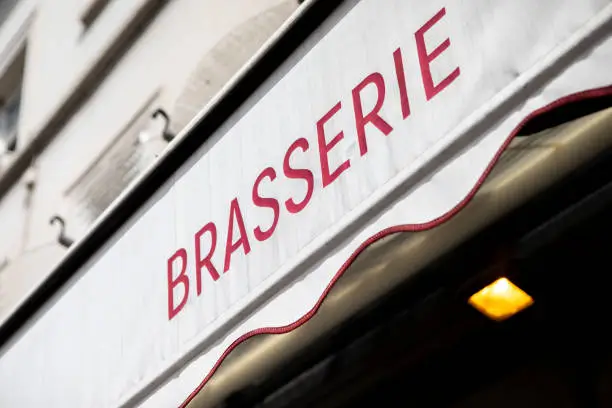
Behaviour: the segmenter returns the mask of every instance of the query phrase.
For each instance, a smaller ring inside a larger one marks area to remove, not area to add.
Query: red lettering
[[[397,81],[400,94],[401,112],[402,110],[403,119],[406,119],[410,114],[410,108],[407,89],[402,53],[400,48],[397,48],[393,54],[395,68]]]
[[[292,153],[299,148],[305,153],[309,148],[309,144],[306,138],[299,138],[289,147],[284,157],[283,166],[284,173],[287,178],[294,179],[301,179],[306,181],[307,187],[306,195],[302,201],[297,204],[292,197],[285,201],[285,206],[290,213],[297,213],[304,209],[309,202],[312,196],[314,188],[314,177],[312,172],[307,169],[296,169],[291,167],[290,160]]]
[[[424,36],[428,30],[445,16],[445,8],[443,8],[420,28],[415,34],[416,43],[422,77],[425,92],[427,100],[431,100],[436,95],[444,89],[460,75],[460,71],[459,67],[455,68],[452,72],[437,85],[434,85],[432,77],[430,63],[450,46],[450,39],[448,38],[439,45],[429,54],[427,53]]]
[[[211,259],[216,248],[217,240],[217,230],[215,224],[210,221],[195,234],[195,255],[196,277],[196,290],[198,295],[201,295],[202,285],[202,269],[206,268],[214,282],[218,280],[220,276]],[[206,255],[203,259],[201,255],[201,238],[206,233],[210,233],[210,246]]]
[[[276,178],[276,172],[271,166],[262,171],[255,181],[252,191],[252,199],[254,204],[259,207],[269,208],[273,210],[273,221],[271,226],[264,232],[259,226],[254,229],[254,234],[257,240],[261,241],[265,241],[273,234],[278,222],[280,209],[278,201],[273,198],[262,198],[258,191],[259,185],[264,178],[268,178],[273,182]]]
[[[325,123],[329,121],[341,108],[341,102],[338,102],[335,106],[322,117],[317,123],[318,144],[323,188],[330,184],[344,171],[350,167],[350,161],[348,159],[338,166],[334,171],[330,173],[328,155],[332,148],[342,140],[344,136],[343,130],[341,131],[328,143],[326,139],[324,128]]]
[[[187,260],[187,253],[184,248],[180,248],[168,259],[167,264],[168,297],[168,319],[171,320],[180,312],[185,305],[187,301],[189,293],[189,279],[186,274]],[[182,299],[176,307],[174,305],[174,289],[181,283],[183,284],[184,290]],[[173,276],[173,267],[177,259],[181,261],[180,273],[175,278]]]
[[[359,146],[361,157],[368,152],[365,130],[365,124],[371,123],[387,136],[393,129],[379,114],[383,104],[385,96],[385,86],[383,76],[377,72],[371,74],[352,90],[352,93],[356,127]],[[366,86],[371,84],[375,84],[377,91],[377,99],[374,108],[364,116],[361,98],[361,92]]]
[[[231,257],[232,253],[236,251],[238,248],[243,247],[245,255],[249,253],[251,249],[246,230],[241,210],[237,198],[234,198],[231,203],[228,227],[228,231],[226,243],[224,265],[224,272],[226,272],[230,269]],[[233,243],[233,237],[234,223],[236,222],[238,227],[239,237],[237,241]]]

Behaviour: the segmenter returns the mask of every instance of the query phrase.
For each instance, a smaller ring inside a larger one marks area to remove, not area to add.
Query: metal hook
[[[63,246],[67,248],[71,246],[74,242],[72,239],[68,238],[65,234],[65,220],[61,217],[57,215],[55,215],[50,219],[50,223],[51,225],[56,224],[56,223],[60,225],[60,233],[57,239],[59,243]]]
[[[170,120],[169,116],[166,111],[161,108],[159,108],[152,114],[152,118],[156,119],[158,116],[162,116],[164,118],[165,122],[164,128],[162,134],[163,139],[168,142],[172,141],[173,140],[175,136],[169,129],[170,124]]]

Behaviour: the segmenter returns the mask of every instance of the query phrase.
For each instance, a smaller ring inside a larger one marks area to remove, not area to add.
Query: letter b
[[[186,274],[187,264],[187,254],[185,248],[180,248],[168,259],[167,266],[168,300],[168,316],[169,320],[176,316],[182,309],[185,305],[187,301],[189,293],[189,279]],[[183,284],[183,295],[181,300],[178,305],[174,306],[174,290],[179,284]],[[174,266],[177,262],[175,261],[180,261],[180,271],[176,277],[174,277]]]

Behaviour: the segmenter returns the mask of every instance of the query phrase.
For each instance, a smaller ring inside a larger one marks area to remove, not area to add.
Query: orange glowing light
[[[534,301],[532,297],[505,277],[497,280],[482,289],[470,297],[469,303],[478,310],[493,320],[500,321],[504,320],[532,305]]]

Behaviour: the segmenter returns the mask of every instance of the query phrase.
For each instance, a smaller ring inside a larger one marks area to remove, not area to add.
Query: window
[[[91,224],[109,206],[138,175],[155,160],[156,156],[167,144],[160,136],[158,143],[139,140],[141,133],[149,128],[152,120],[151,116],[157,96],[157,91],[138,110],[126,125],[93,162],[72,184],[68,189],[65,194],[74,215],[85,224]]]
[[[15,94],[11,95],[7,101],[0,101],[0,138],[2,141],[5,149],[9,151],[14,151],[17,146],[17,134],[21,97],[21,93],[19,89]]]
[[[286,0],[256,15],[234,28],[210,50],[203,57],[189,79],[172,112],[173,122],[173,128],[178,131],[188,124],[208,102],[257,51],[296,9],[296,3],[292,0]]]
[[[17,148],[18,140],[18,129],[21,106],[22,86],[25,62],[25,46],[23,46],[11,63],[6,68],[0,75],[0,153],[8,151],[13,151]]]

